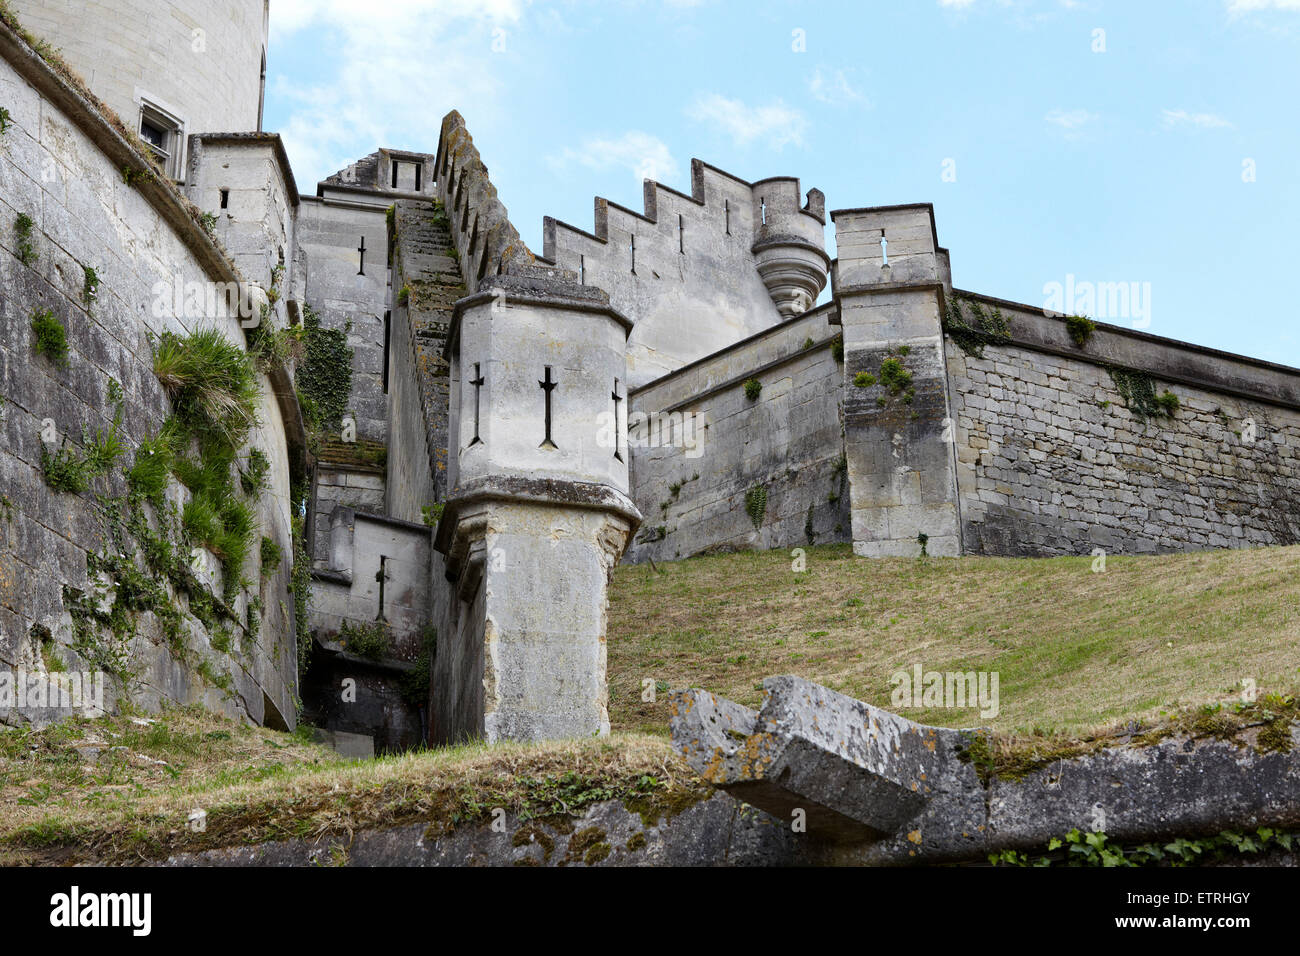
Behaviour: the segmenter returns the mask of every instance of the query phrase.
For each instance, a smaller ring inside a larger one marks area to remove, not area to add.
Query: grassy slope
[[[641,703],[641,679],[649,677],[675,688],[698,686],[752,707],[760,701],[759,682],[768,675],[796,674],[880,706],[890,707],[890,674],[920,663],[928,670],[986,670],[1000,673],[1000,715],[986,720],[975,710],[903,710],[910,718],[946,726],[990,726],[1008,734],[1042,730],[1080,734],[1183,707],[1240,697],[1242,678],[1254,678],[1260,691],[1293,694],[1300,685],[1300,547],[1143,557],[1109,557],[1105,573],[1091,573],[1092,558],[1020,559],[981,558],[856,560],[846,545],[807,549],[807,572],[794,574],[789,552],[773,551],[696,558],[672,564],[619,567],[611,590],[609,652],[613,727],[663,733],[668,719],[664,694],[653,704]]]
[[[663,739],[628,734],[613,738],[491,748],[473,745],[366,761],[350,761],[292,735],[242,725],[200,710],[182,709],[150,717],[146,725],[124,716],[95,721],[75,720],[41,731],[0,729],[0,864],[89,862],[130,863],[188,851],[423,822],[442,832],[463,822],[484,822],[495,807],[506,808],[510,822],[582,810],[587,804],[616,797],[651,814],[705,797],[710,790],[694,779]],[[208,814],[202,834],[186,827],[191,811],[202,808]]]

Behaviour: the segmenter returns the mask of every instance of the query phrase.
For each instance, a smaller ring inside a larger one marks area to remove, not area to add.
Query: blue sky
[[[825,191],[829,209],[924,201],[934,202],[940,242],[950,249],[956,286],[1042,306],[1048,282],[1149,282],[1150,332],[1300,367],[1300,317],[1293,306],[1300,204],[1300,0],[859,0],[756,0],[387,0],[369,17],[351,0],[273,0],[265,128],[283,133],[300,187],[309,193],[318,179],[381,145],[434,152],[442,115],[460,109],[517,227],[539,253],[543,214],[591,229],[593,195],[639,209],[644,176],[689,193],[689,160],[696,156],[747,179],[790,174]]]

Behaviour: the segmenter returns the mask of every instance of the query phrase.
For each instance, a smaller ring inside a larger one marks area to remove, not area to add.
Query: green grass
[[[151,715],[144,724],[125,716],[92,721],[76,718],[42,731],[0,729],[0,866],[27,863],[138,863],[175,853],[293,838],[310,839],[423,821],[434,832],[446,832],[461,824],[483,825],[495,807],[505,808],[511,821],[564,818],[602,800],[619,799],[650,820],[710,796],[711,791],[693,776],[660,739],[629,735],[606,739],[488,747],[479,743],[363,761],[347,760],[296,735],[243,725],[193,707]],[[198,833],[185,825],[194,808],[206,811],[206,829]]]
[[[1000,732],[1087,734],[1131,720],[1147,721],[1189,706],[1239,699],[1244,678],[1254,680],[1259,693],[1293,694],[1300,686],[1300,547],[1142,557],[1109,557],[1105,573],[1092,573],[1093,558],[1015,559],[990,558],[870,560],[855,558],[847,546],[807,548],[807,572],[795,573],[785,550],[693,558],[676,564],[620,566],[611,588],[608,644],[611,722],[617,729],[664,733],[669,719],[664,694],[655,703],[641,702],[643,678],[664,682],[673,688],[700,687],[751,707],[761,702],[761,680],[777,674],[796,674],[891,710],[891,675],[919,663],[927,670],[998,672],[1001,713],[984,719],[976,709],[903,708],[902,714],[930,725],[991,726]]]
[[[60,367],[66,367],[68,351],[65,328],[49,309],[34,312],[30,321],[34,336],[33,346],[35,351]]]
[[[255,366],[243,349],[226,339],[216,328],[202,328],[186,336],[164,331],[157,344],[154,356],[154,371],[169,395],[178,416],[193,428],[209,431],[221,437],[229,445],[238,446],[249,430],[257,424],[255,410],[260,399],[260,390]]]

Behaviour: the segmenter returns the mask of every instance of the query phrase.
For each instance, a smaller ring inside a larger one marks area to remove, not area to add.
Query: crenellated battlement
[[[634,387],[786,320],[812,307],[826,282],[830,261],[824,250],[825,202],[822,192],[812,188],[804,198],[797,177],[779,177],[750,182],[693,158],[690,195],[652,180],[644,181],[641,213],[600,196],[595,199],[592,232],[548,216],[543,223],[543,254],[538,260],[575,274],[581,284],[598,286],[608,292],[613,306],[637,323],[630,342],[629,375]]]
[[[565,240],[570,237],[605,244],[650,225],[669,236],[676,236],[682,224],[674,218],[690,213],[693,223],[739,237],[749,235],[756,244],[779,236],[796,236],[824,247],[820,234],[825,225],[825,200],[823,192],[812,188],[801,206],[799,178],[775,177],[751,183],[697,159],[691,159],[692,191],[689,195],[653,180],[643,181],[643,212],[638,212],[601,196],[594,199],[594,224],[591,232],[552,217],[544,217],[544,251],[538,258],[557,265],[555,256],[574,243]]]

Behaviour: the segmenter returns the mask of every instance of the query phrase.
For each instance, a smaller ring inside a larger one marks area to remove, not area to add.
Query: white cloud
[[[291,104],[289,119],[279,129],[304,192],[313,192],[314,182],[382,146],[435,150],[443,114],[453,107],[460,109],[471,124],[493,110],[501,90],[491,67],[493,30],[505,30],[504,42],[509,49],[509,30],[520,20],[531,0],[385,0],[382,16],[365,15],[352,0],[276,0],[271,5],[271,47],[269,55],[273,94]],[[303,42],[307,30],[320,30],[319,74],[308,82],[276,73],[276,46],[289,41]]]
[[[1098,118],[1097,114],[1081,109],[1069,110],[1053,109],[1046,114],[1046,121],[1064,129],[1073,131],[1079,129]]]
[[[652,135],[639,131],[630,131],[615,139],[599,138],[588,139],[578,148],[566,148],[562,155],[549,159],[553,166],[560,167],[575,163],[596,170],[615,168],[626,168],[634,174],[637,180],[650,179],[660,182],[670,182],[678,176],[678,165],[667,145]]]
[[[1271,9],[1280,10],[1300,11],[1300,0],[1228,0],[1227,4],[1229,15],[1238,16],[1246,13]]]
[[[739,100],[732,100],[717,94],[708,94],[698,98],[687,110],[688,117],[702,123],[711,125],[727,135],[739,146],[747,146],[756,141],[761,141],[778,150],[789,144],[802,145],[808,121],[799,110],[787,106],[779,99],[765,105],[751,107]]]
[[[962,9],[971,6],[975,0],[939,0],[940,7],[949,8]]]
[[[1162,113],[1162,125],[1166,128],[1191,127],[1201,129],[1226,128],[1232,128],[1233,124],[1226,119],[1215,114],[1207,113],[1191,113],[1185,110],[1174,110],[1164,109]]]
[[[854,102],[865,102],[866,98],[863,93],[853,86],[844,70],[830,70],[819,65],[807,82],[809,91],[814,98],[827,104],[838,105]]]

